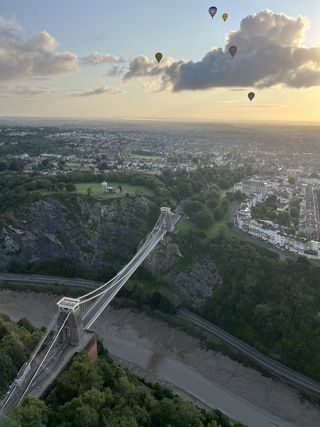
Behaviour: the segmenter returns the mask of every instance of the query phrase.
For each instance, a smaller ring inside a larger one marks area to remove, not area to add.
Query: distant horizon
[[[32,117],[113,120],[185,122],[230,122],[237,123],[284,122],[319,123],[320,116],[320,2],[315,0],[302,3],[290,0],[244,0],[240,3],[218,4],[217,14],[211,19],[207,2],[187,2],[167,0],[154,4],[148,0],[113,2],[98,0],[91,2],[79,2],[75,0],[48,2],[12,0],[1,0],[0,20],[0,115],[7,117]],[[160,51],[163,57],[158,64],[155,53]],[[251,103],[248,96],[252,91],[256,94]],[[224,11],[230,14],[225,22],[222,18]]]
[[[291,120],[278,120],[270,119],[249,121],[237,119],[233,120],[216,120],[185,118],[164,118],[160,117],[154,118],[117,117],[110,117],[106,118],[102,117],[68,116],[50,116],[22,115],[20,116],[11,115],[7,116],[0,116],[0,121],[20,121],[18,120],[34,121],[38,120],[57,121],[70,122],[76,120],[86,122],[133,122],[159,123],[190,124],[197,124],[202,125],[219,124],[223,125],[226,124],[230,125],[235,124],[256,125],[260,124],[289,125],[307,125],[320,126],[320,121],[308,120],[299,121]]]

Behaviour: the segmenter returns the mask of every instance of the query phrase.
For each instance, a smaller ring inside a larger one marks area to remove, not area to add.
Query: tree
[[[11,334],[6,336],[1,340],[0,345],[0,351],[1,351],[8,355],[11,359],[14,366],[18,369],[19,369],[24,362],[26,358],[22,344],[16,339],[15,339],[14,335]]]
[[[210,213],[206,210],[203,210],[199,212],[193,217],[193,221],[199,228],[203,229],[206,229],[210,227],[213,223],[213,219]]]
[[[224,214],[223,211],[220,206],[219,206],[214,209],[214,217],[216,221],[220,221],[222,219]]]
[[[0,427],[21,427],[21,424],[20,424],[15,420],[11,418],[6,417],[2,417],[1,419],[0,417]]]
[[[290,220],[290,216],[289,212],[285,211],[281,212],[279,212],[277,216],[277,222],[281,225],[285,226],[289,226],[291,221]]]
[[[40,400],[30,396],[29,396],[24,399],[21,405],[16,408],[13,414],[13,418],[18,422],[19,422],[21,426],[26,427],[46,427],[48,419],[48,411],[45,403]]]
[[[3,171],[7,170],[9,166],[9,165],[8,161],[4,159],[0,159],[0,172]]]
[[[289,184],[293,185],[297,182],[297,178],[296,176],[292,176],[292,175],[288,177],[288,180]]]
[[[67,184],[66,182],[65,189],[68,192],[72,192],[76,191],[76,187],[75,184],[71,183],[73,182],[68,182]]]
[[[65,402],[79,396],[82,393],[94,387],[95,388],[100,389],[103,383],[103,379],[96,370],[94,366],[87,355],[81,354],[75,358],[68,371],[64,372],[58,380],[56,390],[56,395],[60,402]]]
[[[9,170],[16,171],[22,171],[24,166],[24,162],[22,160],[16,159],[12,159],[9,164]]]
[[[83,402],[83,398],[75,398],[70,401],[64,404],[61,408],[59,412],[58,418],[64,423],[71,427],[100,427],[100,417],[98,412],[94,408]]]
[[[152,295],[150,301],[150,305],[152,309],[158,309],[162,298],[161,292],[160,294],[158,291],[154,291]]]
[[[108,168],[108,164],[106,162],[102,162],[98,164],[97,167],[100,171],[106,171]]]
[[[34,328],[31,323],[27,318],[23,317],[17,323],[18,326],[21,327],[25,328],[27,331],[32,332],[34,331]]]
[[[139,283],[135,283],[133,287],[132,294],[132,296],[136,304],[137,309],[138,308],[142,308],[143,305],[145,301],[145,296],[142,285]]]

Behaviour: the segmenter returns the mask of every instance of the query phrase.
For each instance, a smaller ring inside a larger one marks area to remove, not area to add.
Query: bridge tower
[[[173,231],[175,223],[172,219],[173,219],[174,213],[172,212],[170,207],[161,207],[161,214],[165,216],[165,220],[162,226],[162,228],[169,231]]]
[[[83,337],[84,333],[84,328],[82,316],[80,308],[80,300],[72,298],[64,297],[57,304],[59,308],[59,314],[57,320],[57,330],[59,330],[65,321],[65,324],[62,330],[58,339],[60,343],[70,340],[71,345],[75,346],[79,345]]]

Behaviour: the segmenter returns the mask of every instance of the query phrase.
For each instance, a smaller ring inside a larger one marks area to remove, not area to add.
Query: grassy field
[[[220,221],[215,222],[207,231],[208,238],[209,237],[215,237],[219,235],[221,233],[227,234],[231,234],[232,232],[231,228],[228,225],[232,218],[232,211],[230,206],[229,206],[223,217]]]
[[[179,222],[178,227],[178,232],[183,233],[187,232],[188,230],[197,231],[204,231],[208,237],[215,237],[222,233],[229,235],[233,233],[232,229],[227,225],[231,220],[232,211],[230,206],[221,220],[216,222],[210,227],[206,230],[201,229],[196,225],[188,219],[184,218]]]
[[[116,188],[121,185],[123,191],[120,193],[101,193],[101,183],[80,183],[76,184],[76,192],[80,194],[87,194],[87,189],[90,188],[91,190],[91,195],[98,199],[105,200],[103,199],[122,197],[128,193],[130,195],[134,195],[139,194],[144,195],[149,197],[153,197],[155,195],[151,189],[141,186],[132,185],[114,182],[108,182],[108,186]]]
[[[156,155],[142,155],[136,154],[129,157],[136,159],[137,160],[164,160],[165,158],[164,156]]]

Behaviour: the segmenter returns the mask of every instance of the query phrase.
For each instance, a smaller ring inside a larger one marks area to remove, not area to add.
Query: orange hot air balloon
[[[248,93],[248,97],[250,101],[251,103],[252,101],[255,97],[255,93],[254,92],[250,92]]]
[[[226,23],[226,19],[227,20],[229,15],[227,14],[229,13],[224,13],[222,16],[223,19]]]
[[[237,52],[238,49],[237,46],[232,46],[229,48],[229,52],[232,57],[234,57]]]
[[[160,63],[161,59],[162,61],[163,55],[161,52],[157,52],[155,55],[155,57],[158,63]]]

